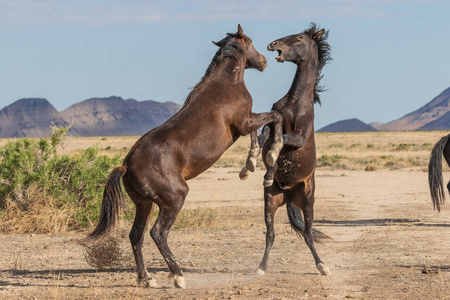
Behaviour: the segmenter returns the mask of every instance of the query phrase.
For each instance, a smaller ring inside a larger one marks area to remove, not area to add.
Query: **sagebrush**
[[[98,146],[90,147],[76,154],[62,154],[57,151],[65,137],[68,128],[56,128],[52,129],[50,138],[32,139],[24,138],[15,140],[0,148],[0,231],[4,233],[11,232],[32,232],[43,233],[47,232],[75,230],[87,227],[98,219],[104,182],[112,168],[121,163],[122,158],[118,155],[112,158],[99,154]]]

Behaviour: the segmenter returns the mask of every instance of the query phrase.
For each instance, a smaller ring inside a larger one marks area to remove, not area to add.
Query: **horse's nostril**
[[[275,41],[270,44],[273,46],[279,44],[277,43],[279,42]]]

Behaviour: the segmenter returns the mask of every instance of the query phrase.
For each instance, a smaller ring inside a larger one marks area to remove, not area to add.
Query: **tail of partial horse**
[[[296,206],[294,205],[289,201],[287,203],[287,210],[289,221],[291,225],[291,226],[298,235],[305,236],[305,226],[301,210]],[[322,240],[326,239],[330,239],[332,238],[316,229],[312,229],[312,233],[314,241],[318,243],[322,243]]]
[[[442,204],[443,206],[445,199],[445,194],[443,186],[442,167],[442,157],[443,155],[448,165],[450,166],[450,158],[448,154],[450,154],[450,146],[448,143],[450,136],[449,134],[437,142],[434,147],[431,153],[430,158],[428,170],[428,178],[430,189],[431,196],[433,203],[434,209],[440,210]]]
[[[126,173],[126,166],[121,166],[115,168],[111,173],[106,183],[103,196],[101,209],[99,222],[93,232],[88,235],[87,240],[96,239],[101,237],[108,233],[111,229],[116,223],[119,217],[119,213],[122,206],[123,200],[123,195],[122,190],[120,184],[120,180],[122,176]]]

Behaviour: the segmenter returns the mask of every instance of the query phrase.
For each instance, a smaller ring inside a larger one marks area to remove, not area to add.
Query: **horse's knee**
[[[269,243],[270,246],[272,246],[274,242],[275,238],[276,235],[275,235],[274,231],[268,231],[266,235],[266,238]]]
[[[150,235],[154,242],[158,245],[161,241],[163,238],[162,230],[161,229],[159,225],[159,224],[156,223],[152,229],[151,228]]]
[[[273,110],[272,113],[273,113],[274,123],[276,123],[281,124],[283,119],[282,114],[277,111]]]

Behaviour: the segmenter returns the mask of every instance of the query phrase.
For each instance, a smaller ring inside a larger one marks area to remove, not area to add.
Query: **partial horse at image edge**
[[[445,202],[445,193],[443,185],[442,166],[442,155],[450,168],[450,134],[443,137],[437,142],[433,148],[431,153],[430,158],[428,169],[428,179],[430,190],[432,200],[434,209],[437,209],[439,213],[441,209]],[[450,180],[447,185],[447,188],[450,194]]]

